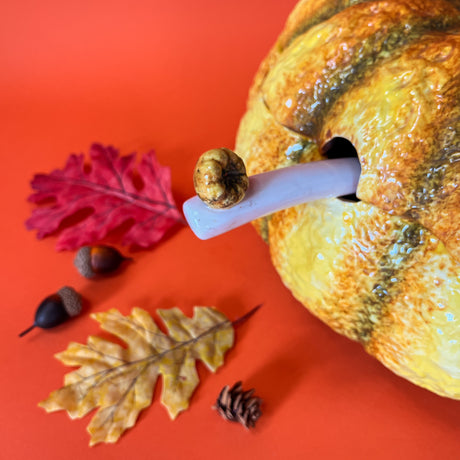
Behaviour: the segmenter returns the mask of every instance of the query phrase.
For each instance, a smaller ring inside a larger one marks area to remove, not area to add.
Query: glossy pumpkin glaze
[[[355,1],[307,0],[299,3],[290,16],[284,30],[257,73],[237,138],[236,151],[244,159],[249,174],[326,158],[325,147],[333,138],[342,137],[352,141],[363,169],[357,191],[359,202],[330,199],[294,207],[255,222],[255,226],[269,244],[273,262],[283,281],[299,301],[336,331],[362,343],[366,350],[395,372],[417,384],[445,396],[460,398],[460,29],[460,4],[457,0]]]

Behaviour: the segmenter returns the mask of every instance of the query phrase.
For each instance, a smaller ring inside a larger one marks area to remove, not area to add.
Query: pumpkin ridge
[[[424,207],[446,198],[442,185],[457,176],[453,166],[460,160],[459,156],[454,154],[460,151],[460,140],[458,136],[460,132],[460,77],[456,76],[437,97],[443,102],[442,111],[436,113],[436,118],[433,123],[436,127],[434,131],[425,141],[427,147],[423,156],[413,168],[412,173],[408,181],[411,186],[411,196],[407,200],[407,206],[408,210],[404,213],[395,213],[407,218],[411,218],[420,211],[424,212]],[[436,57],[440,62],[449,60],[457,63],[460,53],[453,52],[447,57]],[[432,41],[437,39],[439,46],[450,44],[449,39],[445,40],[441,37],[429,36],[427,38]],[[456,42],[450,45],[455,51]],[[424,58],[419,55],[419,59]],[[460,44],[460,40],[456,41]]]
[[[353,5],[367,2],[375,0],[337,0],[334,5],[329,0],[325,0],[324,3],[316,2],[299,3],[297,8],[296,8],[287,22],[286,29],[278,41],[278,48],[281,52],[286,48],[299,36],[303,34],[313,27],[330,19],[330,18]]]
[[[338,69],[338,75],[334,77],[326,77],[329,87],[323,92],[322,101],[318,98],[313,104],[314,110],[309,113],[308,121],[303,120],[306,112],[303,106],[291,115],[293,120],[282,125],[300,134],[314,138],[318,137],[323,125],[323,121],[339,98],[355,85],[360,83],[368,73],[388,59],[394,59],[415,41],[421,39],[424,34],[437,30],[443,30],[438,21],[434,21],[419,28],[414,27],[408,35],[404,35],[404,26],[398,25],[388,30],[388,34],[385,40],[378,37],[378,32],[367,41],[363,42],[364,53],[358,52],[359,59],[352,63],[347,72],[344,68]],[[379,47],[381,41],[381,48],[375,54],[374,50]],[[373,38],[377,38],[373,44]],[[331,91],[331,87],[336,89]]]
[[[460,191],[456,180],[460,171],[460,109],[456,106],[452,108],[452,116],[447,118],[439,127],[436,138],[431,146],[429,154],[425,157],[425,161],[416,168],[411,180],[412,190],[411,196],[408,197],[407,210],[402,216],[411,220],[416,220],[432,230],[442,240],[453,257],[460,261],[460,230],[455,231],[455,225],[449,225],[449,221],[458,217],[460,206]],[[449,231],[437,231],[438,227],[445,226]],[[452,100],[452,104],[458,104],[458,97]]]
[[[303,34],[316,25],[326,21],[335,15],[350,7],[363,3],[367,3],[376,0],[338,0],[333,4],[330,0],[325,0],[324,3],[318,2],[303,2],[298,4],[288,19],[285,29],[278,40],[277,47],[281,53],[299,36]],[[451,5],[460,10],[460,0],[446,0]]]
[[[365,346],[371,342],[374,331],[379,325],[383,316],[387,313],[389,303],[400,292],[400,286],[404,281],[404,273],[409,267],[417,252],[421,250],[425,243],[424,239],[426,231],[422,226],[416,223],[401,223],[392,242],[387,247],[387,251],[383,254],[378,262],[379,268],[375,275],[375,282],[371,291],[364,294],[358,302],[363,307],[355,312],[357,320],[352,329],[354,335],[359,342]]]
[[[425,2],[421,1],[410,8],[403,4],[396,9],[395,5],[389,2],[378,1],[369,3],[360,3],[343,11],[292,43],[292,49],[285,49],[286,57],[296,53],[297,46],[312,42],[310,52],[317,52],[319,57],[315,62],[322,68],[321,72],[310,66],[291,69],[287,74],[282,71],[281,83],[277,84],[278,73],[269,72],[262,84],[264,102],[281,124],[297,133],[316,139],[325,118],[337,100],[368,73],[385,59],[392,58],[406,46],[433,31],[444,31],[458,24],[458,15],[447,15],[454,9],[450,4],[440,3],[430,12],[424,11]],[[315,49],[315,34],[333,35],[320,49]],[[374,8],[379,8],[382,15],[386,12],[388,17],[380,22],[374,19],[376,15]],[[281,54],[277,67],[282,69],[287,62]],[[307,82],[315,81],[313,86]],[[375,20],[371,27],[368,23]],[[273,92],[271,85],[276,87]]]

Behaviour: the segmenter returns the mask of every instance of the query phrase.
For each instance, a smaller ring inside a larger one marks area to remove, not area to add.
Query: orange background
[[[23,226],[33,207],[27,202],[32,174],[63,167],[69,153],[87,152],[92,141],[116,146],[124,154],[155,149],[160,162],[171,167],[174,195],[179,205],[193,193],[192,170],[200,153],[215,146],[232,147],[250,84],[258,65],[280,31],[295,0],[247,0],[96,1],[19,0],[0,4],[0,143],[2,159],[1,203],[1,291],[0,352],[1,356],[0,457],[6,459],[156,458],[163,459],[285,459],[312,458],[317,459],[460,458],[460,404],[422,390],[389,372],[354,343],[332,332],[297,303],[280,281],[270,262],[267,248],[249,225],[217,238],[202,243],[186,227],[177,227],[153,249],[132,254],[136,261],[115,277],[96,281],[85,280],[73,269],[73,252],[56,252],[54,237],[40,241]],[[70,341],[85,342],[88,335],[100,332],[88,313],[116,308],[126,314],[136,305],[154,314],[155,309],[177,306],[190,315],[193,305],[214,305],[233,320],[261,302],[264,308],[237,330],[236,346],[227,354],[226,363],[214,376],[199,364],[200,383],[188,410],[172,422],[159,401],[161,384],[157,385],[152,406],[143,412],[136,426],[125,434],[117,444],[88,447],[87,418],[71,421],[64,412],[47,414],[36,404],[61,385],[67,369],[52,356],[65,349]],[[80,317],[51,331],[36,330],[19,340],[18,333],[31,324],[38,302],[64,285],[74,286],[91,304]],[[224,421],[210,408],[222,387],[240,379],[264,399],[264,414],[253,431]]]

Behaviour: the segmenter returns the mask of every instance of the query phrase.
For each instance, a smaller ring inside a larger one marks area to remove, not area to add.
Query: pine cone
[[[221,391],[214,407],[223,418],[227,420],[241,423],[246,428],[254,427],[256,422],[262,413],[260,407],[262,401],[259,397],[253,396],[255,390],[253,389],[247,391],[243,391],[242,382],[238,381],[231,389],[228,384]]]

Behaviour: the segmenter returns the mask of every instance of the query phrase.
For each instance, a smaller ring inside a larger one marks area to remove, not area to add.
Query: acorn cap
[[[65,310],[71,318],[72,317],[79,315],[82,309],[81,297],[72,287],[64,286],[56,292],[61,299]]]
[[[91,267],[91,246],[82,246],[78,251],[76,255],[74,260],[74,264],[77,269],[81,275],[87,278],[93,278],[96,274]]]

